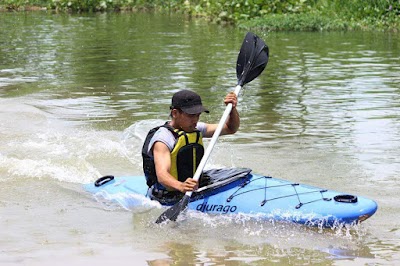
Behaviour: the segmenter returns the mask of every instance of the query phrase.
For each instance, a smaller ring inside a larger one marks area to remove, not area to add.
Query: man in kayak
[[[162,198],[169,195],[174,195],[195,190],[199,183],[192,178],[201,159],[204,153],[202,137],[211,138],[219,124],[210,124],[199,122],[200,115],[204,112],[209,112],[202,104],[201,97],[195,92],[188,90],[181,90],[173,95],[170,110],[170,116],[171,120],[160,126],[152,129],[147,136],[142,149],[143,167],[148,186],[152,188],[153,194],[157,194],[157,198]],[[224,103],[227,104],[232,103],[233,108],[227,121],[222,128],[221,135],[234,134],[238,129],[240,124],[240,120],[238,112],[236,108],[237,102],[237,96],[232,91],[225,96]]]

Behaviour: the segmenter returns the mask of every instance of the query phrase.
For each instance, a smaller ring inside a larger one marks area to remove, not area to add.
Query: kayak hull
[[[287,221],[315,226],[331,227],[342,224],[354,224],[365,220],[374,214],[378,208],[376,202],[367,198],[292,182],[281,179],[258,175],[249,173],[245,176],[228,184],[200,193],[193,194],[188,205],[188,209],[211,214],[224,215],[246,214],[265,220]],[[84,186],[85,190],[91,193],[105,195],[107,199],[116,201],[128,210],[142,203],[131,199],[135,196],[141,195],[147,197],[148,191],[144,176],[132,176],[130,177],[116,177],[101,184],[88,184]],[[164,204],[169,207],[172,204]]]

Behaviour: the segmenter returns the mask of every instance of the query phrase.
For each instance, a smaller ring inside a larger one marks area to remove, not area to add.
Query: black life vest
[[[184,182],[189,177],[193,177],[194,174],[204,154],[204,149],[201,132],[197,130],[191,133],[184,132],[184,131],[172,128],[168,123],[151,129],[146,137],[142,150],[143,165],[143,169],[146,179],[146,184],[150,187],[158,182],[155,168],[154,159],[147,154],[151,138],[152,138],[157,130],[161,127],[167,128],[174,136],[176,140],[175,146],[171,152],[171,175],[175,177],[178,181]]]

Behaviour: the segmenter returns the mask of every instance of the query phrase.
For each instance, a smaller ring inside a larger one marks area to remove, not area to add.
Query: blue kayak
[[[330,227],[342,224],[354,224],[364,221],[373,215],[377,209],[377,203],[370,199],[363,197],[288,181],[267,176],[252,174],[250,169],[244,168],[210,169],[200,184],[200,188],[192,196],[188,205],[188,209],[215,215],[226,215],[245,214],[265,220],[289,221],[306,225]],[[148,189],[144,176],[135,176],[121,177],[105,176],[90,184],[84,185],[85,190],[93,194],[102,196],[108,200],[117,202],[127,209],[138,207],[143,201],[133,200],[139,196],[157,200],[164,206],[171,206],[179,200],[181,195],[167,199],[158,198],[153,191]]]

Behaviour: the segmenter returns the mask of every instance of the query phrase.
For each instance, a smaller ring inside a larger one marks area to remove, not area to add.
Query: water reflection
[[[194,250],[192,246],[176,243],[170,243],[164,247],[168,258],[152,260],[148,261],[149,265],[159,266],[172,265],[185,265],[189,261],[195,264],[207,265],[209,264],[214,265],[268,265],[272,263],[278,265],[297,265],[310,264],[337,265],[336,261],[339,260],[344,263],[359,262],[363,261],[366,263],[375,257],[366,250],[325,249],[316,252],[301,248],[293,248],[275,249],[274,247],[265,245],[255,247],[253,246],[226,246],[224,250],[216,250],[207,252],[200,250]]]

